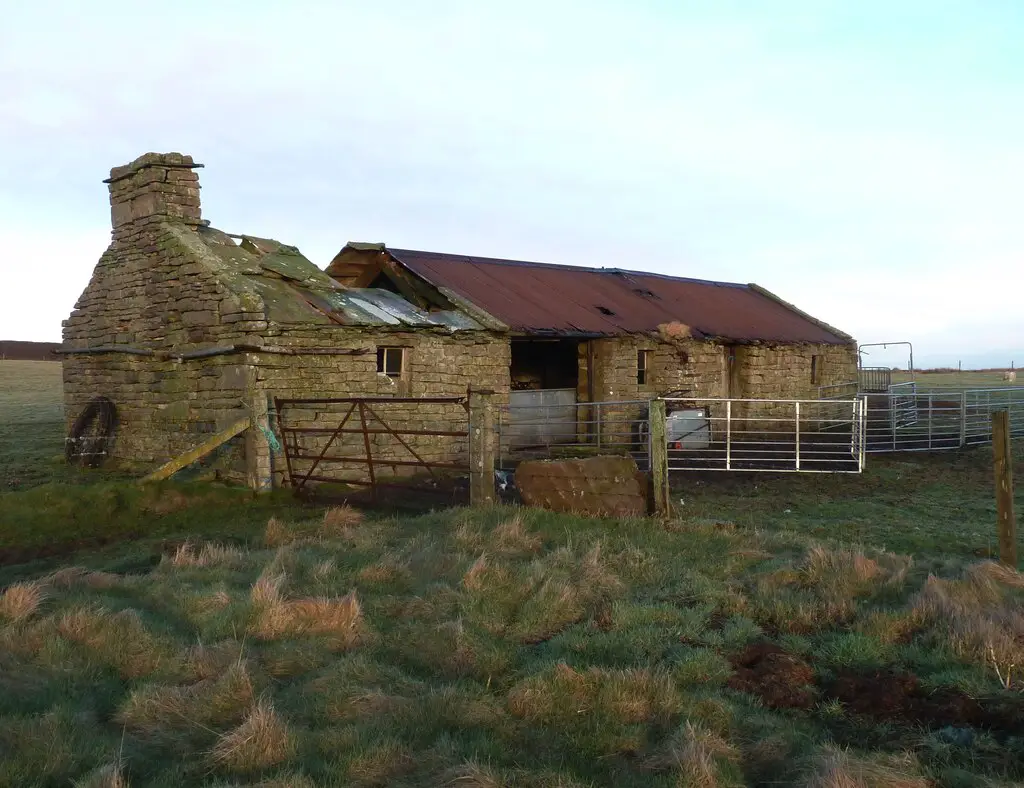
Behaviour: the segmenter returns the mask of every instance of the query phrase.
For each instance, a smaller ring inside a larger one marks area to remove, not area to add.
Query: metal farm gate
[[[669,471],[744,471],[806,473],[860,473],[864,466],[865,433],[864,404],[860,399],[831,400],[665,399],[669,411],[666,427]],[[688,427],[672,426],[673,407],[687,414],[684,422]]]
[[[858,396],[865,403],[866,419],[866,449],[869,453],[947,450],[991,442],[991,420],[993,411],[1006,410],[1009,414],[1012,437],[1024,437],[1024,387],[977,389],[926,389],[915,383],[893,384],[886,393],[865,392]]]
[[[458,500],[469,495],[469,401],[467,397],[400,398],[396,397],[350,397],[327,399],[274,399],[278,427],[281,434],[289,485],[299,492],[315,484],[366,487],[375,503],[382,488],[394,488],[445,493]]]

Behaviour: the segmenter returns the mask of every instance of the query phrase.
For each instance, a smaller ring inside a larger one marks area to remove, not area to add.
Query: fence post
[[[663,399],[653,399],[649,405],[649,450],[653,507],[653,514],[665,517],[670,516],[670,501],[667,450],[668,452],[666,404]]]
[[[496,464],[495,419],[494,417],[493,391],[485,390],[472,390],[469,395],[469,449],[470,471],[470,502],[473,506],[494,504],[495,490],[494,472]]]
[[[271,447],[264,429],[269,432],[269,402],[267,392],[260,388],[257,381],[256,367],[249,363],[246,370],[247,384],[245,407],[249,410],[250,424],[245,437],[245,450],[247,481],[249,488],[255,492],[267,492],[273,487],[273,475]]]
[[[966,446],[967,425],[967,392],[963,391],[961,394],[960,417],[960,447],[962,448]]]
[[[1012,451],[1008,410],[992,412],[993,449],[997,511],[997,521],[1000,561],[1016,569],[1017,565],[1016,524],[1014,513],[1012,470]]]

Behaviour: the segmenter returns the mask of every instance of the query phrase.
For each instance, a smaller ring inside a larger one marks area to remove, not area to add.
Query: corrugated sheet
[[[614,269],[596,269],[390,249],[390,254],[400,263],[436,287],[448,289],[509,326],[514,331],[528,333],[568,333],[600,335],[653,332],[662,323],[678,321],[690,326],[696,335],[740,341],[763,341],[847,344],[851,339],[831,330],[772,297],[746,285],[705,281]]]
[[[268,319],[281,323],[316,323],[361,326],[443,328],[450,331],[481,329],[481,325],[465,314],[447,311],[427,312],[412,304],[397,294],[383,289],[360,289],[343,287],[303,256],[298,249],[270,239],[242,236],[239,243],[226,233],[211,227],[203,227],[195,231],[182,229],[182,240],[192,244],[195,252],[208,252],[206,259],[215,263],[215,270],[223,283],[237,295],[250,294],[260,297]]]

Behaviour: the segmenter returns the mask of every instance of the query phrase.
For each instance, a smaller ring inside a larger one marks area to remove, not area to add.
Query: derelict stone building
[[[284,469],[268,444],[268,402],[275,398],[464,396],[469,387],[494,390],[499,401],[580,402],[640,400],[673,391],[691,397],[814,398],[820,386],[856,380],[856,345],[851,337],[809,316],[757,286],[728,284],[615,269],[579,268],[389,249],[381,244],[346,244],[324,272],[290,245],[252,235],[231,235],[202,220],[196,164],[187,155],[150,153],[110,172],[112,239],[63,329],[65,404],[70,421],[99,396],[116,406],[118,426],[108,454],[117,464],[145,471],[197,445],[204,437],[248,416],[265,426],[231,442],[225,466],[245,473],[256,488],[279,482]],[[424,437],[416,446],[437,456],[465,451],[464,441]],[[430,421],[433,412],[427,407],[409,418]]]

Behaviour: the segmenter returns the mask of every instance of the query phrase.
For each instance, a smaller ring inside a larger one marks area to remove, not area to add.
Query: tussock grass
[[[101,767],[84,779],[74,782],[75,788],[130,788],[130,783],[124,772],[124,764],[120,761],[116,761]]]
[[[537,553],[541,549],[542,539],[536,534],[530,533],[524,517],[520,512],[501,522],[492,532],[490,542],[495,552],[501,555],[516,555]]]
[[[908,754],[870,758],[855,755],[844,749],[826,745],[822,750],[806,784],[808,788],[931,788],[931,781],[921,776],[918,765],[913,756]]]
[[[830,548],[814,544],[799,562],[790,561],[757,574],[746,590],[733,595],[731,609],[773,629],[796,634],[814,632],[853,621],[866,600],[887,595],[899,595],[913,563],[910,557],[881,552],[872,557],[855,548]]]
[[[283,597],[282,589],[287,579],[286,573],[265,573],[253,584],[250,595],[255,614],[252,632],[260,638],[271,640],[285,636],[318,635],[327,636],[336,648],[351,648],[363,641],[367,634],[363,618],[362,608],[354,590],[342,597],[333,598],[319,597],[288,600]]]
[[[394,739],[384,739],[368,747],[350,759],[347,771],[347,776],[353,786],[386,786],[413,767],[414,759],[412,751],[403,743]]]
[[[44,577],[40,582],[56,588],[70,588],[78,586],[96,590],[103,590],[116,587],[122,580],[117,574],[99,571],[91,571],[81,567],[72,566],[60,569]]]
[[[190,542],[186,542],[177,548],[173,555],[164,558],[163,562],[174,568],[195,567],[203,568],[217,566],[238,566],[245,559],[245,553],[237,548],[207,542],[197,549],[196,545]]]
[[[448,786],[456,786],[460,788],[504,788],[508,783],[494,770],[481,764],[471,761],[457,766],[448,770],[442,775],[441,784]]]
[[[743,786],[743,782],[738,768],[740,753],[738,749],[719,735],[688,720],[669,741],[663,753],[649,760],[645,766],[654,770],[673,772],[676,785],[688,788],[724,788],[728,786]]]
[[[1018,592],[1024,588],[1024,574],[994,562],[983,562],[968,567],[958,579],[944,579],[931,575],[913,601],[912,610],[922,621],[931,625],[945,642],[956,654],[990,666],[1002,674],[1024,666],[1024,596]]]
[[[147,629],[137,611],[127,610],[116,613],[96,606],[75,608],[64,613],[56,620],[56,631],[62,637],[86,649],[91,657],[116,670],[125,679],[137,679],[150,675],[173,662],[172,650],[169,645],[156,637]]]
[[[546,724],[567,724],[585,714],[597,716],[623,724],[666,719],[680,709],[680,697],[670,674],[644,669],[610,671],[594,668],[580,672],[562,662],[544,673],[527,679],[514,686],[508,693],[508,708],[515,717]]]
[[[216,766],[232,771],[245,773],[260,771],[284,762],[290,757],[294,748],[293,735],[270,701],[261,698],[248,712],[240,725],[219,737],[211,753],[211,759]]]
[[[364,521],[364,517],[361,512],[348,505],[329,508],[324,514],[322,525],[322,532],[327,536],[345,536]]]
[[[777,711],[729,678],[745,670],[737,654],[763,638],[810,663],[824,683],[851,671],[913,671],[928,690],[962,686],[981,699],[1001,690],[985,655],[997,632],[996,654],[1007,659],[1024,585],[1019,575],[993,564],[927,563],[938,576],[928,580],[904,557],[862,548],[700,522],[605,521],[497,507],[390,520],[364,520],[358,512],[279,522],[248,551],[219,547],[217,540],[189,542],[157,564],[119,564],[121,575],[74,567],[33,580],[48,597],[27,614],[0,614],[0,747],[23,755],[11,766],[0,760],[0,784],[63,784],[99,778],[121,750],[133,781],[175,784],[251,785],[688,786],[712,788],[750,784],[864,786],[952,784],[948,769],[960,767],[978,779],[1024,780],[1024,760],[1001,743],[1000,732],[976,733],[976,746],[958,749],[933,732],[923,746],[916,723],[897,721],[882,726],[844,705]],[[905,762],[869,748],[917,750],[921,763]],[[856,742],[864,753],[827,748],[830,741]]]
[[[238,722],[253,705],[255,698],[253,682],[245,662],[237,662],[216,679],[205,679],[187,686],[150,685],[133,690],[117,712],[116,720],[128,728],[142,733],[151,734],[169,729],[186,728],[192,726],[219,726]]]
[[[29,582],[25,583],[16,583],[8,587],[0,596],[0,618],[16,623],[24,621],[31,617],[38,611],[46,597],[45,587],[40,582]]]

